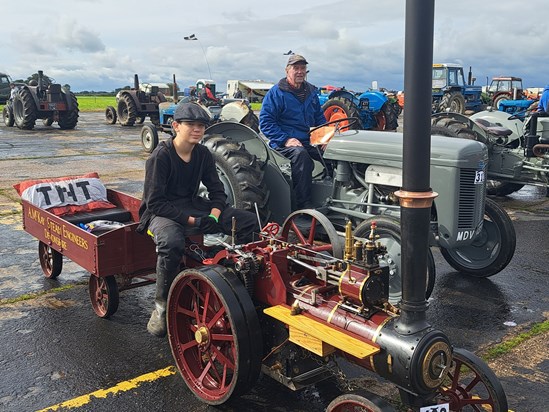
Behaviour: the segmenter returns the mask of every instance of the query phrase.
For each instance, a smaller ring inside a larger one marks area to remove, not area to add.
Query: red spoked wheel
[[[55,250],[45,243],[40,241],[38,247],[39,260],[45,277],[49,279],[54,279],[58,277],[62,270],[63,260],[62,254]]]
[[[228,401],[231,397],[246,393],[255,383],[260,373],[262,350],[262,336],[259,321],[252,301],[244,286],[238,278],[221,266],[214,265],[193,269],[188,269],[180,273],[173,283],[168,298],[167,322],[169,343],[177,366],[188,388],[201,400],[212,405],[218,405]]]
[[[117,311],[119,303],[119,292],[117,283],[114,276],[99,277],[92,274],[89,279],[88,289],[93,310],[100,318],[108,318]]]
[[[449,403],[450,407],[450,411],[477,411],[508,412],[508,406],[506,396],[501,383],[491,369],[486,365],[484,361],[469,351],[455,347],[453,354],[453,359],[451,367],[447,377],[439,389],[439,395],[437,399],[439,403]]]
[[[261,229],[261,234],[267,237],[275,237],[278,233],[280,230],[280,226],[278,223],[274,222],[270,222]]]
[[[283,224],[281,238],[290,243],[295,243],[302,247],[315,252],[326,252],[339,259],[343,259],[343,240],[337,233],[334,227],[327,217],[318,211],[311,209],[304,209],[291,213]]]
[[[395,408],[378,396],[365,391],[354,391],[356,392],[341,395],[334,399],[327,407],[326,412],[396,412]]]

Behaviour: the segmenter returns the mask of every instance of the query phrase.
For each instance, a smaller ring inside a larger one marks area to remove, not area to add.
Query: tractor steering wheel
[[[309,132],[310,140],[312,145],[326,145],[336,133],[342,131],[347,130],[359,120],[358,118],[354,117],[340,117],[313,128]],[[334,129],[331,129],[326,132],[320,130],[326,127],[332,125],[332,123],[336,125]],[[334,117],[332,115],[332,120]]]
[[[355,117],[341,117],[343,118],[338,118],[334,120],[332,120],[310,129],[309,134],[310,134],[317,130],[330,125],[335,124],[336,124],[336,131],[340,131],[338,130],[345,128],[349,128],[355,124],[359,119]],[[348,124],[342,125],[341,126],[338,124],[343,122],[348,122]]]

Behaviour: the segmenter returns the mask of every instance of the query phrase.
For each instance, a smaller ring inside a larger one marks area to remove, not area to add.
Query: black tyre
[[[262,344],[261,326],[253,302],[242,284],[235,275],[230,273],[223,267],[217,265],[185,270],[180,273],[172,284],[168,297],[167,316],[168,338],[173,356],[180,373],[188,387],[200,400],[212,405],[221,405],[231,398],[245,393],[257,382],[261,368]]]
[[[398,129],[398,113],[395,108],[390,102],[386,102],[382,107],[379,112],[375,114],[376,126],[372,130],[390,131]]]
[[[445,112],[448,108],[450,112],[458,113],[463,114],[465,113],[465,101],[464,97],[460,92],[456,92],[445,93],[440,102],[438,112]]]
[[[203,138],[203,144],[211,151],[216,162],[218,173],[228,196],[227,202],[237,208],[243,209],[255,212],[254,204],[256,203],[262,218],[262,222],[268,221],[270,213],[267,209],[269,196],[269,192],[263,179],[264,175],[256,158],[247,151],[244,146],[231,141],[220,135],[210,135]]]
[[[14,124],[14,118],[13,114],[12,107],[11,105],[5,105],[3,109],[3,118],[4,124],[8,127],[12,127]]]
[[[348,99],[341,97],[336,97],[330,99],[324,103],[322,107],[327,123],[331,121],[333,116],[361,119],[359,111],[355,105]],[[351,129],[359,130],[363,128],[362,122],[359,120],[350,126]]]
[[[13,113],[15,124],[19,129],[30,130],[34,128],[37,117],[37,109],[31,92],[28,88],[23,88],[18,91],[13,100]]]
[[[516,245],[516,235],[513,224],[506,212],[497,203],[490,199],[486,199],[484,220],[482,230],[475,238],[472,244],[464,247],[452,249],[440,248],[441,252],[446,261],[455,269],[466,274],[477,277],[489,277],[496,274],[505,268],[511,260],[514,254]]]
[[[128,94],[123,94],[120,98],[118,104],[118,111],[119,121],[122,126],[133,126],[137,119],[137,107],[132,97]]]
[[[387,254],[384,258],[389,265],[391,272],[389,283],[389,300],[392,304],[396,304],[402,299],[401,238],[399,221],[393,218],[377,216],[368,219],[360,223],[356,228],[354,232],[355,236],[365,238],[369,236],[372,222],[376,222],[376,233],[380,236],[379,240],[381,244],[387,247]],[[434,287],[436,274],[436,269],[433,255],[430,249],[428,249],[426,283],[426,299],[430,297]]]
[[[359,390],[341,395],[334,399],[327,407],[326,412],[348,412],[352,411],[371,412],[394,412],[397,410],[382,398],[365,390]]]
[[[59,114],[58,124],[61,130],[65,130],[74,129],[77,125],[79,114],[79,109],[77,99],[73,92],[69,92],[64,95],[67,100],[68,107],[72,108],[60,113]]]
[[[512,100],[512,98],[510,95],[503,93],[504,94],[499,94],[493,98],[492,105],[495,109],[499,109],[499,105],[501,101],[506,100]]]
[[[158,145],[159,140],[158,135],[158,131],[154,125],[145,124],[141,129],[141,134],[140,132],[141,139],[141,143],[143,148],[146,153],[152,153]]]
[[[106,123],[111,125],[116,123],[117,119],[117,114],[115,108],[111,106],[107,106],[105,113]]]

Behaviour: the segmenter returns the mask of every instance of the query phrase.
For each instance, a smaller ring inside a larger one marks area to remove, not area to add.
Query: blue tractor
[[[466,110],[477,112],[484,109],[481,98],[482,91],[482,87],[473,85],[474,81],[472,77],[471,69],[469,69],[468,78],[466,83],[462,65],[447,63],[442,64],[433,64],[432,79],[432,112],[435,113],[448,111],[456,113],[464,114]]]
[[[344,89],[340,89],[331,92],[328,94],[320,92],[319,97],[322,108],[327,121],[332,121],[341,118],[356,118],[359,120],[349,127],[353,129],[370,130],[396,130],[398,126],[398,118],[399,112],[398,103],[390,100],[385,94],[379,91],[367,91],[363,93],[354,93]]]

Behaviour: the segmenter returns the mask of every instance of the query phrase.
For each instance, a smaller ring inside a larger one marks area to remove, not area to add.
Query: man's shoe
[[[147,325],[147,331],[153,335],[161,338],[166,336],[167,332],[166,321],[165,315],[161,316],[155,308],[152,313],[149,321]]]

